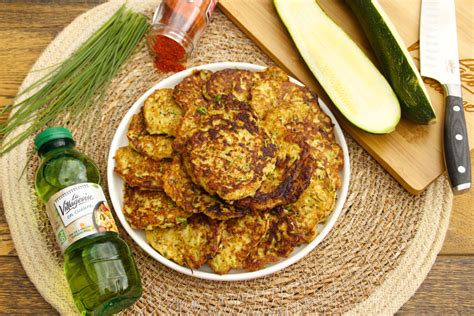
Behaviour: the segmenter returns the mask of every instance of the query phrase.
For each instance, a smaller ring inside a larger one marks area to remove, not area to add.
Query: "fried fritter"
[[[212,72],[207,70],[194,70],[191,75],[184,78],[174,89],[173,95],[175,100],[180,107],[186,112],[190,107],[197,108],[208,102],[204,100],[203,92],[203,88],[206,82],[208,81],[212,74]]]
[[[250,104],[251,106],[257,114],[259,118],[263,119],[267,112],[278,106],[281,101],[280,98],[280,87],[283,86],[283,82],[274,80],[264,80],[257,83],[253,87],[251,91],[252,99],[251,97]]]
[[[255,73],[246,70],[232,69],[224,69],[214,73],[206,83],[203,93],[207,100],[214,101],[219,101],[219,99],[230,94],[234,96],[237,100],[247,102],[250,98],[250,91],[256,79]]]
[[[341,148],[336,142],[326,139],[322,140],[316,141],[312,143],[318,145],[312,148],[312,154],[318,162],[317,164],[320,168],[324,168],[327,173],[327,175],[336,190],[340,188],[341,184],[340,175],[339,173],[343,166],[344,162],[343,157],[343,153]]]
[[[325,151],[325,154],[330,163],[327,166],[328,177],[330,178],[336,190],[338,190],[342,185],[339,173],[342,169],[344,164],[342,148],[336,143],[331,143],[329,149]]]
[[[320,111],[318,114],[310,113],[303,120],[302,118],[292,121],[284,121],[284,124],[293,131],[297,131],[298,133],[310,136],[304,141],[311,146],[310,147],[311,154],[317,162],[318,166],[326,169],[329,177],[337,189],[341,186],[339,172],[343,166],[343,153],[341,148],[336,142],[334,134],[332,121],[324,112]],[[273,113],[268,115],[269,117],[273,115]],[[283,114],[281,117],[285,117]]]
[[[296,228],[301,237],[300,243],[309,243],[317,236],[317,225],[325,220],[333,210],[335,203],[337,189],[325,169],[326,168],[317,168],[310,183],[309,187],[305,190],[296,203],[288,207],[291,211],[296,221]]]
[[[163,256],[181,265],[184,265],[192,269],[197,269],[203,265],[209,259],[216,254],[219,242],[218,235],[218,223],[209,219],[205,215],[197,214],[190,217],[180,225],[168,228],[151,230],[146,232],[147,241]]]
[[[324,166],[336,190],[340,188],[341,184],[339,173],[343,166],[344,162],[343,153],[341,147],[336,143],[331,120],[325,113],[320,112],[317,118],[313,122],[312,131],[307,131],[314,137],[308,141],[312,149],[312,153],[320,166]],[[316,125],[319,130],[314,131]]]
[[[283,87],[288,87],[287,85],[289,78],[287,74],[278,67],[267,67],[264,71],[256,73],[258,78],[252,87],[250,104],[259,118],[263,119],[268,111],[279,105],[285,93],[282,90]]]
[[[294,116],[298,119],[304,118],[309,112],[318,113],[319,109],[317,98],[310,90],[288,81],[281,81],[273,79],[267,79],[256,83],[252,90],[252,99],[249,103],[258,115],[260,119],[265,119],[271,121],[279,118],[279,116],[275,113],[271,119],[264,118],[267,113],[278,109],[281,111],[291,112],[292,116],[287,113],[282,113],[286,119],[295,119]]]
[[[122,147],[118,149],[114,158],[116,163],[114,171],[123,178],[127,185],[135,187],[140,187],[145,189],[154,190],[163,188],[163,177],[164,173],[172,163],[168,160],[155,161],[144,156],[127,146],[128,147]]]
[[[124,213],[127,220],[133,228],[149,230],[158,227],[162,228],[171,227],[180,224],[193,214],[180,208],[162,191],[147,191],[127,186],[126,185],[124,199]]]
[[[329,161],[338,172],[343,166],[342,151],[340,146],[336,143],[331,118],[320,110],[316,96],[311,93],[307,88],[300,87],[291,83],[285,84],[294,86],[285,88],[286,91],[290,91],[289,95],[284,95],[279,106],[275,107],[267,113],[262,125],[268,128],[275,139],[283,139],[287,141],[289,137],[302,140],[310,145],[312,153],[316,153],[318,161],[321,158],[318,153],[324,153],[324,157]],[[287,135],[294,134],[291,136]]]
[[[170,166],[166,171],[164,177],[164,190],[169,197],[176,202],[177,205],[187,211],[197,213],[203,213],[214,219],[220,220],[224,220],[232,218],[240,217],[248,213],[249,210],[239,209],[232,205],[226,204],[217,198],[210,196],[200,188],[194,184],[186,172],[179,156],[175,156]]]
[[[194,131],[198,128],[201,116],[207,113],[208,107],[208,103],[202,94],[205,84],[212,74],[212,72],[205,70],[196,70],[190,75],[184,78],[174,89],[174,97],[176,101],[184,111],[183,117],[182,117],[173,146],[176,150],[180,150],[188,140]]]
[[[173,152],[172,143],[173,145],[173,139],[162,135],[151,135],[146,131],[146,127],[143,115],[141,112],[132,117],[127,135],[131,147],[144,155],[153,159],[158,160],[171,157]]]
[[[157,229],[149,230],[145,231],[145,235],[146,239],[151,246],[163,256],[168,259],[173,261],[178,264],[183,266],[185,264],[183,251],[182,250],[183,245],[179,237],[180,230],[185,226],[183,225],[176,225],[178,226],[167,228],[161,229]]]
[[[195,183],[201,186],[210,194],[216,194],[225,200],[237,200],[254,195],[261,185],[265,175],[274,169],[274,155],[275,147],[266,133],[258,124],[258,120],[246,105],[234,100],[234,108],[239,110],[226,111],[227,115],[232,114],[232,119],[227,119],[220,115],[209,115],[206,119],[194,133],[187,143],[183,155],[184,163],[188,172]]]
[[[261,124],[269,132],[277,147],[276,155],[277,159],[275,171],[268,175],[254,196],[237,201],[238,207],[246,207],[256,210],[268,210],[283,205],[294,203],[308,186],[316,166],[316,160],[310,142],[319,130],[317,126],[313,129],[308,128],[318,116],[320,112],[316,97],[308,89],[289,82],[281,82],[274,92],[278,96],[265,113]]]
[[[190,138],[198,129],[201,121],[204,117],[203,116],[208,114],[207,101],[202,100],[203,104],[202,106],[196,108],[192,107],[185,112],[181,120],[181,124],[177,131],[176,137],[173,143],[173,149],[177,151],[182,151],[184,146],[188,142]]]
[[[219,120],[234,120],[234,116],[240,111],[244,111],[246,112],[251,111],[250,107],[246,104],[242,102],[238,102],[233,96],[224,96],[217,102],[208,102],[206,101],[198,107],[190,107],[184,115],[181,121],[181,126],[178,131],[178,133],[173,145],[178,151],[182,150],[183,145],[186,144],[193,134],[200,129],[207,130],[214,125],[218,125],[221,121]]]
[[[149,134],[165,134],[169,136],[175,136],[180,123],[183,112],[181,108],[175,101],[173,95],[173,89],[158,89],[146,99],[142,110],[147,130]]]
[[[255,73],[257,77],[257,82],[261,80],[268,80],[268,79],[280,81],[289,81],[289,77],[288,77],[287,73],[280,68],[275,66],[271,66],[266,68],[262,71],[259,71]]]
[[[251,251],[244,264],[245,269],[253,271],[260,269],[268,264],[276,261],[280,258],[289,256],[294,249],[298,244],[301,238],[297,229],[295,217],[291,212],[280,207],[273,210],[269,214],[269,228],[256,247]]]
[[[240,218],[232,219],[222,223],[219,229],[220,242],[217,254],[207,262],[213,271],[219,274],[224,274],[233,268],[242,268],[249,253],[260,241],[268,229],[268,215],[264,214],[252,213]]]
[[[192,135],[200,129],[203,130],[207,130],[212,127],[220,124],[224,120],[235,120],[235,116],[241,112],[252,113],[251,108],[246,103],[237,101],[231,94],[227,96],[223,96],[218,101],[210,102],[205,101],[198,107],[190,107],[181,120],[181,127],[179,128],[177,136],[174,142],[173,147],[178,151],[182,151],[184,145],[188,142]]]
[[[302,148],[296,145],[291,146],[287,144],[283,148],[287,148],[287,152],[280,149],[278,155],[275,170],[267,175],[262,184],[254,196],[235,201],[236,206],[242,208],[248,208],[259,211],[270,210],[278,206],[285,205],[295,202],[301,194],[308,186],[313,172],[316,166],[316,160],[311,156],[308,144],[301,143]]]

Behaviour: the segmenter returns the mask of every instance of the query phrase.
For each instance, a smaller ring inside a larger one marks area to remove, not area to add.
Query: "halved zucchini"
[[[274,4],[280,17],[287,28],[301,55],[310,69],[339,110],[348,120],[361,129],[373,133],[388,133],[394,130],[400,119],[400,106],[395,94],[384,77],[355,43],[350,39],[348,35],[331,20],[318,5],[315,0],[274,0]]]
[[[421,77],[401,37],[377,0],[345,0],[354,12],[363,28],[376,55],[382,67],[382,71],[397,95],[400,103],[403,116],[417,123],[426,124],[436,122],[436,115]]]

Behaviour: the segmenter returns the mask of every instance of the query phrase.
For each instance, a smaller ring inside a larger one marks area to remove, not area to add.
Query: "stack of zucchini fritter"
[[[270,67],[260,72],[232,69],[221,70],[213,73],[207,70],[194,71],[174,88],[157,90],[147,99],[141,111],[132,118],[128,132],[129,146],[121,148],[116,152],[116,172],[125,180],[124,212],[129,222],[134,228],[146,230],[147,241],[161,254],[176,263],[195,269],[206,263],[217,273],[223,274],[232,269],[257,270],[290,254],[296,246],[313,241],[317,233],[317,225],[325,220],[334,208],[336,192],[340,186],[339,172],[343,164],[342,151],[335,141],[331,119],[320,110],[316,96],[306,88],[290,82],[288,77],[280,68]]]

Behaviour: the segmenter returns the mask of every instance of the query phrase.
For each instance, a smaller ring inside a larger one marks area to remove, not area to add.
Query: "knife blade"
[[[445,96],[445,113],[443,143],[445,161],[448,174],[454,193],[460,193],[469,190],[471,186],[471,179],[470,156],[467,130],[462,99],[457,39],[455,7],[454,0],[422,0],[420,23],[420,61],[421,75],[437,80],[444,86]]]

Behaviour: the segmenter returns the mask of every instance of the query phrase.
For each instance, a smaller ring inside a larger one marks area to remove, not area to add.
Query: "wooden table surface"
[[[0,106],[10,103],[23,79],[38,56],[59,31],[81,13],[104,1],[105,0],[38,0],[34,1],[14,0],[0,0]],[[400,314],[438,313],[447,314],[474,314],[474,189],[468,194],[455,197],[449,230],[442,250],[431,272],[416,293],[400,310]],[[9,314],[48,314],[57,312],[42,298],[26,275],[16,254],[6,221],[3,208],[0,203],[0,315]]]

